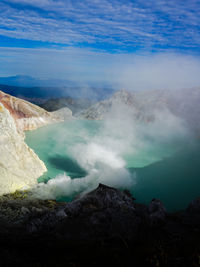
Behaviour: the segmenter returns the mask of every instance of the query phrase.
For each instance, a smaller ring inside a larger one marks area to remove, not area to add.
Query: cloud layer
[[[0,48],[1,69],[0,76],[6,76],[18,74],[23,74],[46,79],[50,78],[70,80],[86,87],[92,83],[99,87],[103,84],[108,84],[115,89],[125,88],[130,90],[151,89],[171,89],[196,87],[200,86],[200,57],[196,56],[173,53],[140,54],[130,53],[121,53],[115,54],[107,52],[96,51],[84,48],[79,48],[70,47],[63,49],[52,49],[42,48],[38,49],[18,48]]]
[[[60,0],[56,1],[52,0],[7,0],[0,3],[1,16],[0,21],[0,34],[8,37],[68,45],[75,45],[79,44],[100,47],[106,49],[120,50],[141,49],[141,48],[150,49],[166,48],[199,49],[200,37],[200,28],[199,24],[200,6],[199,1],[193,0],[172,1],[170,0],[151,0],[147,1],[141,0],[132,1],[128,0],[97,0],[93,1],[89,0],[82,1]]]
[[[1,65],[0,76],[23,74],[43,78],[53,78],[73,80],[87,85],[88,81],[96,83],[110,83],[117,88],[124,87],[134,89],[149,88],[188,87],[199,86],[200,82],[199,73],[200,62],[199,58],[200,50],[200,26],[199,22],[200,4],[198,0],[147,0],[87,0],[83,1],[61,0],[2,0],[0,4],[1,15],[0,20],[0,55]]]

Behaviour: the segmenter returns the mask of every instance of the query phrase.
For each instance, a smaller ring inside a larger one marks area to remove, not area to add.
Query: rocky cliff
[[[81,111],[81,110],[89,108],[93,103],[94,105],[94,101],[88,99],[82,98],[60,97],[62,98],[55,98],[49,99],[38,105],[41,107],[50,112],[58,110],[66,107],[68,108],[72,111],[73,115]]]
[[[111,114],[113,110],[120,110],[121,106],[125,106],[131,110],[132,114],[136,120],[140,120],[145,122],[149,122],[155,119],[155,112],[159,112],[165,110],[167,110],[177,117],[178,117],[184,120],[192,130],[196,131],[199,135],[200,131],[200,123],[199,119],[200,109],[199,103],[200,99],[200,88],[185,88],[187,89],[171,90],[154,90],[132,91],[121,90],[116,92],[108,99],[99,102],[84,110],[78,114],[78,116],[89,119],[102,119]]]
[[[186,210],[174,213],[167,213],[161,201],[154,199],[147,205],[136,203],[128,191],[122,191],[100,184],[97,189],[69,203],[63,203],[50,200],[43,201],[29,198],[22,192],[4,196],[0,198],[0,253],[2,266],[117,266],[140,266],[189,267],[199,267],[200,237],[200,199],[195,199]]]
[[[50,113],[35,105],[21,99],[11,96],[0,91],[0,195],[7,193],[13,192],[18,189],[28,188],[37,183],[37,179],[47,170],[44,164],[34,152],[34,151],[27,146],[24,141],[24,136],[23,132],[26,130],[33,130],[50,123],[64,120],[72,116],[72,114],[70,110],[66,108],[65,109],[54,113]]]
[[[153,111],[160,108],[164,102],[162,97],[158,94],[156,98],[152,100],[148,99],[144,100],[138,93],[130,92],[127,91],[123,89],[114,93],[110,98],[99,102],[95,104],[89,108],[84,110],[78,114],[81,117],[89,119],[93,119],[100,120],[105,118],[117,110],[119,111],[120,109],[124,110],[124,107],[128,108],[131,112],[134,117],[138,120],[149,121],[153,119]]]
[[[23,135],[20,134],[17,129],[14,118],[11,115],[8,109],[7,110],[1,102],[0,104],[0,195],[11,192],[14,192],[16,189],[27,188],[38,182],[37,181],[37,178],[43,174],[46,170],[45,166],[35,153],[25,144]]]
[[[29,102],[12,96],[0,91],[0,103],[2,103],[5,108],[9,111],[15,122],[17,129],[19,132],[23,132],[25,130],[33,130],[50,123],[58,121],[60,118],[54,114],[50,113],[43,109]]]
[[[64,121],[69,119],[72,118],[72,112],[69,108],[65,107],[62,108],[55,111],[51,112],[52,115],[59,120],[60,120]]]

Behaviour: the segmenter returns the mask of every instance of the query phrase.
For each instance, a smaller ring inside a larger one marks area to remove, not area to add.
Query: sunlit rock
[[[33,130],[45,125],[55,122],[59,120],[63,120],[60,117],[48,112],[45,110],[29,102],[12,96],[0,91],[0,101],[7,110],[9,110],[10,114],[13,118],[16,125],[18,131],[21,133],[25,130]]]
[[[44,164],[33,151],[25,144],[23,136],[18,132],[14,119],[11,115],[9,111],[0,103],[0,195],[7,193],[13,192],[18,189],[27,188],[37,183],[37,178],[43,174],[47,170]]]
[[[72,115],[71,111],[68,109],[54,113],[50,113],[39,107],[33,104],[18,98],[11,96],[0,91],[0,195],[7,193],[13,192],[18,189],[30,188],[37,183],[37,179],[47,170],[44,163],[40,160],[33,150],[28,147],[24,141],[24,130],[33,130],[48,124],[64,120]]]

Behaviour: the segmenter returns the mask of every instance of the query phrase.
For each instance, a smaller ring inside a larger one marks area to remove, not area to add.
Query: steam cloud
[[[117,53],[99,52],[83,48],[75,48],[69,47],[65,49],[39,49],[5,48],[1,47],[0,52],[1,61],[4,67],[0,71],[1,76],[15,75],[20,73],[26,75],[34,76],[43,79],[61,79],[73,81],[85,88],[83,97],[89,95],[92,91],[88,92],[91,83],[95,86],[105,84],[109,84],[115,89],[125,88],[129,90],[170,89],[198,87],[200,83],[200,59],[198,55],[193,55],[169,52],[162,52],[154,54],[143,51],[136,53]],[[8,60],[12,57],[12,61]]]
[[[148,124],[134,119],[135,110],[117,102],[113,107],[101,126],[99,131],[92,137],[85,131],[80,132],[81,138],[85,141],[74,144],[69,149],[73,158],[77,161],[79,165],[87,171],[88,175],[82,178],[78,178],[72,179],[65,174],[61,174],[50,180],[46,183],[40,183],[32,191],[34,196],[45,199],[50,198],[56,199],[60,197],[67,197],[72,196],[78,193],[84,193],[93,189],[100,183],[102,183],[119,188],[129,188],[133,187],[137,179],[136,175],[131,175],[126,167],[127,163],[124,158],[128,155],[136,156],[141,150],[145,151],[155,146],[162,146],[167,144],[180,142],[180,140],[188,136],[188,132],[183,121],[175,116],[167,110],[156,110],[153,112],[154,120]],[[57,136],[57,142],[61,141],[63,147],[65,138],[67,138],[67,132],[65,136]]]
[[[143,55],[136,55],[126,59],[125,63],[122,58],[121,69],[115,68],[116,73],[115,82],[118,81],[120,85],[127,89],[132,90],[141,90],[170,89],[177,89],[186,88],[199,87],[200,83],[200,79],[198,74],[200,70],[200,58],[197,56],[184,54],[170,53],[159,53],[154,55],[152,54],[141,56]]]

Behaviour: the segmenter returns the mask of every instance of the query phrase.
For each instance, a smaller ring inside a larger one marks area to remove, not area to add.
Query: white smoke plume
[[[97,133],[93,137],[86,131],[82,130],[79,134],[84,142],[75,142],[68,150],[72,156],[82,168],[86,170],[88,174],[82,178],[71,178],[65,174],[61,174],[50,180],[46,183],[40,183],[37,187],[32,190],[34,196],[45,199],[49,198],[56,199],[60,197],[69,197],[81,193],[87,192],[96,187],[100,182],[114,187],[128,189],[132,188],[137,181],[136,175],[131,175],[127,168],[127,163],[125,159],[127,155],[137,156],[140,151],[144,151],[154,147],[177,143],[188,136],[188,132],[183,121],[175,116],[166,109],[154,111],[154,121],[147,123],[135,120],[134,116],[135,110],[123,104],[118,103],[113,106],[107,117],[103,120],[102,125]],[[65,141],[68,137],[68,133],[59,133],[55,138],[59,144],[60,141],[64,150],[65,148]]]

